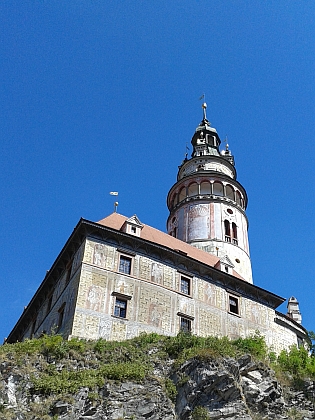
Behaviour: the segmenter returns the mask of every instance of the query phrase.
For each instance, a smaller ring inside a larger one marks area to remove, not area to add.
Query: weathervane
[[[203,100],[202,106],[203,110],[203,118],[204,120],[208,119],[206,117],[206,111],[207,105],[205,101],[205,93],[203,93],[199,99],[199,100]]]
[[[114,212],[117,212],[117,208],[119,203],[117,202],[119,201],[115,201],[114,204]],[[108,194],[115,196],[118,196],[118,192],[114,191],[112,191]]]

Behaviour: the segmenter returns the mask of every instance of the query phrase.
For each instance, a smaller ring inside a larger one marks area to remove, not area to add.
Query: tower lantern
[[[196,129],[191,141],[193,151],[190,159],[185,159],[179,167],[177,181],[170,190],[167,199],[168,208],[170,213],[167,222],[167,229],[169,234],[198,248],[220,257],[220,269],[230,273],[234,270],[241,275],[244,280],[252,283],[252,274],[248,240],[248,223],[245,211],[247,206],[247,194],[242,185],[236,180],[237,176],[234,164],[234,158],[227,143],[222,153],[219,149],[221,141],[216,129],[212,127],[206,116],[207,104],[202,103],[203,118]]]

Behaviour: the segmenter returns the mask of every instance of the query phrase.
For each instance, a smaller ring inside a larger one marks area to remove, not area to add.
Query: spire
[[[207,105],[205,101],[202,105],[203,111],[203,121],[208,121],[206,117],[206,111]]]
[[[195,133],[191,141],[193,148],[192,157],[201,156],[211,155],[220,156],[219,149],[219,145],[222,143],[215,128],[211,127],[211,124],[207,118],[206,112],[207,106],[206,102],[203,102],[201,106],[203,111],[203,118],[202,120],[196,129]],[[204,98],[204,94],[200,99]]]

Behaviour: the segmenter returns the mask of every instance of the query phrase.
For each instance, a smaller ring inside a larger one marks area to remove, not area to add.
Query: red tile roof
[[[141,238],[166,247],[173,250],[177,250],[196,260],[213,267],[219,262],[220,258],[212,254],[206,252],[190,245],[180,240],[169,235],[150,226],[143,224],[140,236]],[[121,229],[128,217],[122,215],[115,212],[96,223],[111,228],[118,230],[122,230]],[[238,278],[244,280],[237,272],[233,270],[233,275]]]

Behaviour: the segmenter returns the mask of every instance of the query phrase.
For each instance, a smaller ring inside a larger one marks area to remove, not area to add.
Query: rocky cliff
[[[14,351],[9,347],[1,354],[0,419],[29,420],[61,419],[66,420],[120,420],[124,419],[145,420],[198,420],[217,419],[244,420],[275,419],[280,420],[291,419],[300,420],[314,419],[314,387],[312,381],[300,381],[298,390],[287,384],[280,384],[272,370],[264,363],[247,354],[230,357],[200,352],[187,360],[174,357],[174,347],[171,353],[157,341],[145,346],[135,340],[131,345],[111,348],[108,355],[104,349],[79,348],[69,350],[68,345],[60,341],[58,353],[53,346],[34,348],[30,351]]]

